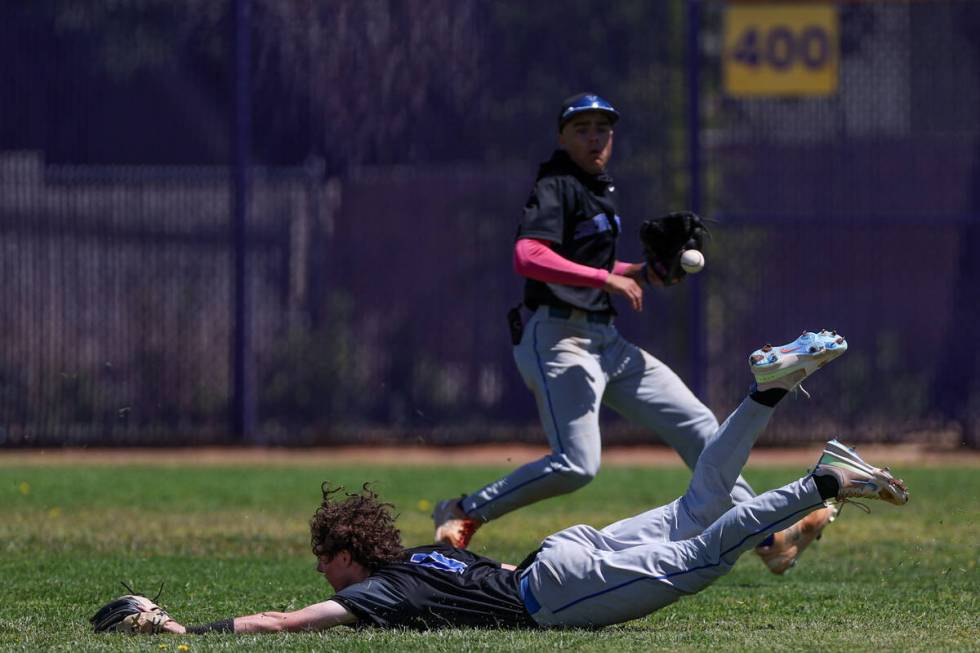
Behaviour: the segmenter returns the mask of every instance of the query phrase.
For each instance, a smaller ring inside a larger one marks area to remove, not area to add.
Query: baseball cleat
[[[755,550],[769,570],[777,575],[781,575],[796,565],[798,559],[804,550],[815,540],[820,539],[823,529],[836,518],[840,508],[836,505],[830,504],[823,508],[816,510],[786,529],[774,534],[773,544],[766,546],[757,546]]]
[[[877,468],[867,463],[851,448],[834,439],[828,442],[817,464],[811,473],[814,476],[832,475],[837,479],[839,486],[837,501],[846,501],[853,498],[878,499],[897,505],[905,505],[909,499],[909,492],[903,481],[894,477],[887,468]]]
[[[847,343],[844,337],[833,331],[824,330],[817,333],[805,331],[793,342],[777,347],[768,344],[752,353],[749,358],[750,368],[754,376],[758,390],[762,391],[777,388],[793,390],[806,378],[844,353],[847,349]]]
[[[432,516],[435,526],[435,542],[442,542],[459,549],[466,549],[473,535],[483,522],[468,516],[463,510],[458,499],[448,499],[437,503],[433,511]]]

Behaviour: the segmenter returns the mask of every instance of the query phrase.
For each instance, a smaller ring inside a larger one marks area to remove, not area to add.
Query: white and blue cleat
[[[777,347],[768,344],[752,353],[749,358],[749,364],[759,390],[778,388],[793,390],[806,378],[844,353],[848,346],[845,338],[834,331],[823,330],[818,333],[805,331],[793,342]]]

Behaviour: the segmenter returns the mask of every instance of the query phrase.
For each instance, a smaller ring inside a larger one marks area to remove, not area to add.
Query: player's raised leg
[[[681,540],[696,536],[733,506],[733,487],[741,479],[740,475],[755,441],[766,427],[778,403],[793,386],[784,386],[778,383],[753,384],[750,393],[720,427],[708,443],[698,460],[687,490],[681,498],[669,505],[616,523],[602,530],[620,541],[633,542],[655,539]],[[797,357],[792,366],[779,379],[792,375],[799,380],[809,376],[845,351],[847,342],[841,337],[835,336],[831,347],[823,346]],[[750,357],[750,369],[755,359],[754,352]]]
[[[658,540],[673,541],[687,539],[700,533],[733,505],[731,490],[738,479],[752,447],[758,436],[765,428],[775,408],[761,404],[750,396],[745,398],[719,428],[714,438],[709,441],[697,463],[686,493],[680,498],[667,505],[617,522],[602,529],[602,533],[610,537],[609,548],[618,549]]]
[[[676,451],[692,471],[705,446],[717,433],[719,425],[714,415],[693,393],[673,370],[652,355],[616,334],[617,338],[603,353],[611,361],[607,368],[609,380],[603,402],[630,421],[646,428]],[[732,490],[732,497],[735,502],[752,498],[756,494],[744,479],[738,478]]]

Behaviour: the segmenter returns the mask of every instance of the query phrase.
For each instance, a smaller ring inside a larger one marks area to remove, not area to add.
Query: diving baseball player
[[[708,443],[697,462],[687,492],[674,502],[602,528],[579,525],[552,534],[516,568],[442,543],[403,550],[390,508],[367,488],[335,501],[336,490],[324,483],[322,503],[311,521],[312,547],[319,569],[336,593],[331,599],[291,612],[263,612],[186,628],[146,597],[126,596],[107,604],[90,619],[96,631],[199,633],[214,632],[251,633],[326,629],[340,624],[415,629],[465,626],[519,628],[608,625],[639,618],[704,589],[731,569],[740,555],[795,521],[824,507],[826,501],[860,497],[904,505],[909,498],[906,486],[886,470],[871,466],[849,448],[832,439],[811,472],[803,478],[732,506],[732,491],[756,439],[789,387],[845,351],[846,346],[837,335],[806,333],[783,352],[770,349],[756,351],[749,360],[757,378],[779,378],[773,382],[758,383]]]
[[[619,190],[606,170],[611,154],[619,112],[608,102],[595,94],[580,94],[564,100],[558,118],[558,148],[540,168],[517,233],[514,251],[515,270],[526,279],[523,305],[533,312],[525,326],[511,313],[515,360],[524,381],[533,393],[552,452],[463,497],[438,502],[434,511],[435,539],[464,549],[479,526],[525,505],[575,490],[589,483],[599,471],[601,455],[599,408],[603,404],[661,437],[692,469],[705,446],[718,430],[718,420],[667,365],[622,337],[615,327],[612,295],[624,296],[633,310],[642,310],[643,293],[638,281],[659,284],[674,282],[653,273],[663,267],[617,261],[615,247],[623,225],[616,205]],[[758,551],[772,571],[782,574],[836,513],[828,507],[765,543]],[[735,502],[749,501],[755,494],[747,482],[739,476],[733,481],[732,496]]]

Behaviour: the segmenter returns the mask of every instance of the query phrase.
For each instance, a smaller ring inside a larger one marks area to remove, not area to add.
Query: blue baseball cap
[[[565,99],[562,103],[558,119],[559,132],[569,120],[577,114],[588,111],[598,111],[607,115],[611,123],[614,124],[619,120],[619,113],[609,102],[597,95],[590,93],[581,93]]]

